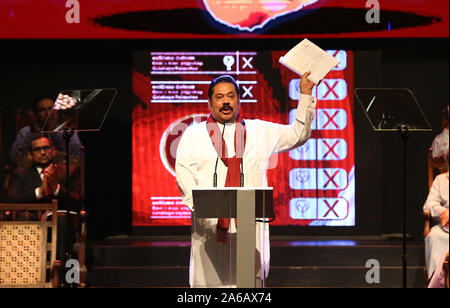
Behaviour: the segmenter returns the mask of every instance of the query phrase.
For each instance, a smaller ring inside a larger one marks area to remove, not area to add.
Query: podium
[[[236,279],[236,284],[238,288],[254,288],[256,275],[255,265],[256,241],[256,222],[268,223],[270,218],[274,218],[273,207],[273,188],[231,187],[225,187],[221,188],[194,188],[192,191],[195,214],[196,218],[237,218],[237,236],[235,252],[236,260],[232,260],[228,265],[230,270],[236,273],[231,273],[230,277],[235,275]],[[230,255],[234,255],[231,250],[234,249],[228,239]],[[267,247],[261,247],[262,252]],[[262,276],[264,279],[264,272]]]

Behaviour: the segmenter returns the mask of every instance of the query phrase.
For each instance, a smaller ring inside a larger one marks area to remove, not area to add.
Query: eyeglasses
[[[48,146],[44,146],[42,147],[36,147],[31,149],[31,151],[36,152],[41,152],[42,150],[46,152],[47,152],[53,147]]]

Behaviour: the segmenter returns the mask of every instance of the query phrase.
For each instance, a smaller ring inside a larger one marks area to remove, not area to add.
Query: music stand
[[[381,132],[399,132],[401,136],[403,147],[403,241],[402,272],[403,276],[402,283],[403,288],[407,288],[407,271],[406,238],[406,172],[407,168],[406,163],[406,144],[411,132],[432,132],[431,127],[415,97],[409,89],[401,88],[355,88],[354,93],[374,131]]]
[[[70,162],[70,141],[75,132],[96,132],[100,131],[116,95],[118,90],[112,88],[107,88],[103,89],[89,89],[67,90],[61,91],[57,98],[53,107],[41,129],[41,133],[58,134],[62,134],[64,140],[66,145],[66,154],[65,152],[66,168],[67,198],[67,208],[65,212],[67,224],[66,235],[67,244],[71,242],[69,237],[71,225],[71,218],[70,214],[71,208],[71,199]],[[72,258],[72,245],[68,244],[66,253],[64,257],[66,261]],[[71,103],[69,107],[59,104],[63,99]]]

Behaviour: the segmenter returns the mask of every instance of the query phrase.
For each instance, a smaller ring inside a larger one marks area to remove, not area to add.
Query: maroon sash
[[[243,126],[241,122],[243,119],[239,113],[235,123],[235,137],[234,142],[236,155],[228,159],[226,143],[222,138],[222,134],[216,120],[210,115],[206,123],[208,132],[214,147],[219,156],[222,161],[228,168],[225,185],[225,187],[240,187],[240,166],[244,151],[246,139],[246,134],[245,125]],[[229,218],[219,218],[217,228],[228,231],[230,220]],[[244,134],[244,148],[242,148],[242,130]],[[222,145],[219,144],[222,141]],[[221,153],[218,153],[220,149]]]

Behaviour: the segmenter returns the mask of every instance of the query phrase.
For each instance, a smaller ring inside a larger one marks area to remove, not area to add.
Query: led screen
[[[267,38],[329,38],[356,37],[360,38],[427,37],[449,37],[449,2],[445,0],[424,1],[420,0],[231,0],[188,0],[166,1],[118,0],[105,1],[89,0],[63,0],[59,1],[47,0],[0,0],[0,38],[221,38],[225,37],[236,38],[262,37]]]
[[[174,167],[177,146],[184,130],[193,123],[204,121],[209,114],[207,99],[207,91],[210,81],[219,75],[228,74],[234,76],[240,88],[241,114],[248,119],[259,119],[288,125],[294,119],[299,96],[299,76],[279,64],[278,59],[287,51],[252,51],[226,50],[222,52],[172,52],[146,51],[134,53],[133,91],[138,101],[133,108],[132,132],[133,226],[173,225],[190,225],[190,212],[183,204],[175,179]],[[302,146],[289,152],[272,156],[268,172],[268,185],[274,188],[274,203],[276,218],[272,225],[308,225],[351,226],[355,225],[355,202],[353,100],[353,52],[344,50],[326,50],[340,60],[340,64],[331,71],[313,91],[317,99],[317,105],[311,138]]]

